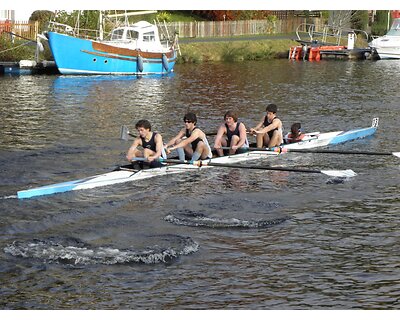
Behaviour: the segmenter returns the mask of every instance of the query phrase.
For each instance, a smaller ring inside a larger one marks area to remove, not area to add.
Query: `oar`
[[[129,136],[136,137],[136,136],[130,133],[128,127],[125,125],[124,124],[121,128],[120,133],[120,139],[124,140],[128,140]]]
[[[324,174],[329,176],[338,177],[353,177],[357,174],[352,170],[349,169],[345,170],[318,170],[310,169],[288,168],[279,167],[261,166],[246,166],[234,164],[229,164],[215,163],[210,160],[198,160],[196,161],[186,160],[164,159],[160,158],[160,162],[176,164],[185,164],[192,165],[200,167],[205,166],[210,166],[230,168],[246,169],[263,170],[285,171],[294,172],[313,173]]]
[[[400,157],[400,152],[381,152],[361,151],[341,150],[319,149],[288,149],[284,147],[263,148],[247,147],[245,148],[241,148],[241,150],[256,151],[270,151],[278,153],[294,152],[303,153],[319,153],[342,154],[366,155],[393,156]],[[230,149],[228,146],[226,149]],[[225,147],[222,148],[225,149]]]

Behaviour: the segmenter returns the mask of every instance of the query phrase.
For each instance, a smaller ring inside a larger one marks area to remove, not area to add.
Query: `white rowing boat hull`
[[[159,176],[208,168],[207,166],[200,168],[198,166],[186,164],[177,164],[156,168],[134,171],[120,170],[86,178],[67,182],[59,183],[20,191],[16,192],[19,199],[77,190],[87,189],[110,185],[119,183],[123,183],[151,178]],[[308,149],[332,145],[366,137],[374,134],[377,130],[378,122],[377,117],[372,126],[368,128],[357,129],[349,131],[340,131],[318,134],[320,133],[311,134],[306,140],[296,143],[289,144],[284,146],[287,149]],[[212,163],[227,164],[259,159],[266,156],[277,155],[280,153],[265,150],[267,151],[252,151],[235,155],[215,158],[212,159]]]

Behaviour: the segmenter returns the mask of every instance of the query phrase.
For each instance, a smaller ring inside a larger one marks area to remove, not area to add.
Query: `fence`
[[[299,24],[306,23],[306,18],[302,17],[289,17],[291,18],[276,21],[260,20],[223,21],[206,21],[184,22],[171,22],[165,24],[170,35],[177,31],[180,38],[206,37],[224,37],[246,35],[274,34],[287,33],[294,33]],[[322,23],[322,19],[317,17],[309,18],[307,21],[319,25]]]
[[[37,21],[32,23],[19,21],[13,21],[7,20],[5,21],[0,21],[0,35],[1,37],[4,33],[5,34],[9,35],[9,31],[21,37],[33,40],[36,40],[36,35],[37,37],[39,27],[39,23]]]
[[[177,32],[181,38],[208,37],[225,37],[245,35],[276,34],[295,33],[298,26],[307,22],[318,26],[322,23],[322,19],[318,17],[307,18],[291,16],[287,18],[275,21],[263,20],[218,21],[205,21],[183,22],[171,22],[166,24],[169,34],[171,35]],[[39,26],[39,22],[26,22],[5,20],[7,21],[0,21],[0,36],[5,32],[11,32],[22,37],[35,40],[38,32]]]

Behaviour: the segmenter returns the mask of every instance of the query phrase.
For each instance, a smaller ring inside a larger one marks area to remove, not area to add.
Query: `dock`
[[[44,60],[37,63],[32,60],[22,60],[18,62],[0,62],[0,75],[7,75],[5,74],[14,75],[26,75],[47,74],[58,74],[59,72],[56,65],[54,61],[48,61]]]
[[[372,49],[368,47],[364,48],[357,48],[354,44],[363,42],[368,43],[368,35],[365,31],[353,29],[349,29],[333,26],[326,25],[321,29],[312,24],[300,24],[296,31],[297,38],[293,40],[298,41],[299,45],[290,47],[288,57],[290,60],[319,61],[322,59],[362,59],[373,58],[373,53]]]

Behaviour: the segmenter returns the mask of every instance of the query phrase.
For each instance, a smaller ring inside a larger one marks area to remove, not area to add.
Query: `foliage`
[[[61,24],[66,24],[73,27],[78,26],[79,21],[79,29],[96,30],[98,27],[99,12],[96,10],[75,10],[70,13],[65,11],[61,11],[57,12],[56,17],[56,22],[63,23]]]
[[[45,30],[47,26],[49,21],[50,21],[55,18],[55,13],[51,11],[45,10],[37,10],[32,13],[29,19],[29,21],[38,21],[39,23],[39,33],[41,33]]]
[[[323,20],[323,24],[327,24],[329,20],[330,11],[326,10],[325,10],[321,12],[321,16]]]
[[[36,45],[37,44],[29,41],[14,39],[13,42],[11,36],[7,34],[3,34],[0,38],[0,61],[11,61],[30,60],[34,60]]]
[[[161,12],[157,14],[157,19],[160,21],[171,22],[171,14],[165,11]]]
[[[371,25],[371,34],[377,36],[382,36],[386,34],[388,30],[387,28],[388,26],[388,11],[386,10],[377,10],[375,18],[375,20]]]
[[[351,25],[353,29],[363,30],[367,30],[369,20],[369,16],[368,11],[364,10],[356,10],[358,11],[353,11],[351,18]]]
[[[216,21],[235,20],[243,20],[262,19],[266,18],[270,13],[270,11],[260,10],[203,10],[196,10],[191,12],[208,20]]]

